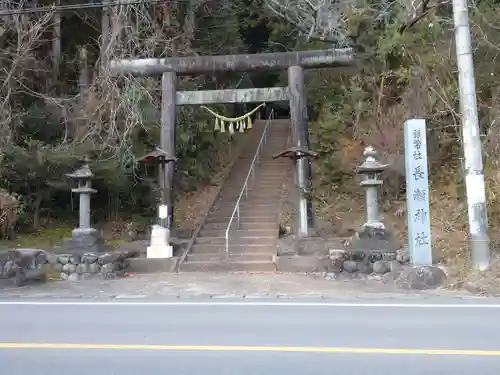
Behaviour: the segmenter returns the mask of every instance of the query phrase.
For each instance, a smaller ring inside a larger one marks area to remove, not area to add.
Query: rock
[[[373,263],[373,272],[375,272],[377,274],[384,274],[390,271],[390,267],[388,263],[389,262],[384,261],[380,260],[382,261],[377,261]]]
[[[372,271],[372,263],[361,261],[363,262],[357,262],[357,270],[359,273],[366,274],[370,274]]]
[[[357,262],[355,261],[348,260],[343,262],[343,270],[349,273],[353,273],[357,271]]]
[[[88,269],[89,273],[95,274],[100,272],[100,265],[97,263],[93,263],[88,265]]]
[[[54,271],[55,272],[59,273],[62,272],[63,268],[63,265],[59,263],[56,263],[51,266]]]
[[[65,265],[69,263],[70,255],[59,255],[58,258],[58,262],[63,265]]]
[[[101,280],[111,280],[116,278],[116,275],[113,273],[104,273],[102,274],[101,275]]]
[[[70,274],[76,272],[76,265],[68,263],[64,265],[62,269],[64,273]]]
[[[450,267],[449,267],[445,265],[439,265],[436,267],[439,267],[445,274],[447,278],[450,277],[451,270]]]
[[[88,273],[88,265],[83,263],[81,263],[76,266],[76,272],[77,274],[81,274]]]
[[[22,268],[33,268],[40,264],[44,264],[47,260],[46,253],[44,250],[38,249],[24,248],[20,248],[13,251],[14,255],[14,260],[15,264]]]
[[[86,280],[90,279],[94,277],[94,275],[90,273],[85,273],[81,275],[80,274],[80,279],[82,280]]]
[[[95,263],[98,259],[98,256],[94,254],[88,253],[86,254],[84,254],[81,260],[82,263],[89,264]]]
[[[327,272],[325,276],[325,280],[336,280],[338,274],[337,274],[333,272]]]
[[[467,291],[475,295],[485,295],[486,293],[485,289],[476,283],[471,281],[470,281],[463,283],[463,288]]]
[[[58,264],[58,256],[56,254],[52,253],[47,253],[47,263],[51,264],[52,265]]]
[[[410,258],[408,249],[404,248],[396,251],[396,260],[400,262],[401,263],[406,263],[410,261]]]
[[[396,260],[395,260],[388,262],[388,263],[390,270],[390,272],[394,274],[395,276],[399,276],[403,269],[403,265],[398,261]]]
[[[24,286],[27,280],[26,276],[23,269],[19,268],[16,269],[14,284],[16,285],[14,286]]]
[[[416,266],[414,267],[407,267],[404,269],[396,280],[396,284],[399,288],[406,289],[413,289],[420,290],[434,288],[442,284],[446,279],[446,275],[439,267],[431,266]]]
[[[365,273],[356,272],[356,273],[351,274],[351,278],[352,280],[365,281],[367,280],[369,275]]]
[[[69,276],[65,272],[61,272],[59,276],[62,280],[67,280]]]
[[[37,254],[35,258],[35,265],[38,266],[42,265],[47,263],[48,259],[47,254],[48,253],[44,251]]]
[[[80,279],[80,275],[76,273],[71,273],[68,278],[69,281],[79,281]]]
[[[383,279],[383,275],[379,274],[376,274],[374,273],[369,275],[366,277],[370,280],[381,281]]]
[[[332,262],[331,265],[331,270],[334,272],[339,273],[342,271],[343,265],[345,258],[345,252],[344,250],[334,249],[330,249],[329,252],[329,256]]]
[[[76,254],[72,255],[71,255],[69,259],[69,262],[74,265],[77,265],[81,263],[81,256]]]
[[[100,256],[99,257],[98,262],[102,265],[104,265],[116,262],[118,260],[119,260],[122,254],[119,252],[116,252],[112,253],[107,253]]]
[[[126,271],[122,269],[118,270],[114,273],[116,277],[124,277],[126,275]]]
[[[393,272],[389,272],[383,275],[382,276],[382,282],[387,284],[395,282],[399,274],[397,274]]]
[[[112,273],[118,269],[117,264],[115,263],[106,263],[108,264],[104,264],[101,268],[101,273],[104,274],[108,273]]]
[[[15,273],[14,268],[14,260],[11,259],[6,261],[3,267],[2,276],[6,278],[8,278],[13,277]]]

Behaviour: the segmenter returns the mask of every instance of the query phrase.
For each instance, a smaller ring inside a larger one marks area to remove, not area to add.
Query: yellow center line
[[[47,343],[0,343],[0,349],[86,349],[136,350],[177,351],[208,351],[231,352],[286,352],[309,353],[359,354],[377,354],[400,355],[429,355],[452,356],[500,356],[500,350],[466,350],[432,349],[407,349],[385,348],[360,348],[338,347],[298,347],[276,346],[219,346],[197,345],[160,345],[94,344]]]

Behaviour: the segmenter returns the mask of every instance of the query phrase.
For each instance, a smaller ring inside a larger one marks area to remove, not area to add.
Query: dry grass
[[[430,185],[431,224],[433,251],[433,256],[436,263],[447,265],[450,272],[450,286],[462,286],[471,282],[482,292],[490,294],[500,295],[500,263],[497,259],[497,249],[500,242],[500,233],[494,229],[500,226],[500,164],[492,163],[490,158],[485,170],[488,199],[488,206],[491,244],[493,259],[491,270],[485,273],[476,273],[471,270],[468,230],[467,208],[460,170],[452,169],[446,161],[441,164],[435,162],[430,173],[433,178]],[[383,121],[389,123],[391,137],[384,136],[384,142],[377,141],[376,132],[370,129],[363,135],[381,151],[380,160],[392,164],[385,176],[383,188],[388,198],[381,205],[381,217],[386,226],[393,230],[402,247],[407,244],[407,217],[405,196],[398,193],[400,181],[404,181],[404,168],[402,150],[395,146],[387,148],[387,139],[396,144],[401,144],[402,127],[398,133],[392,125],[396,122],[403,122],[403,112],[392,111]],[[321,186],[322,175],[316,170],[314,183],[318,200],[316,204],[317,217],[332,228],[332,234],[341,237],[347,235],[351,230],[359,228],[365,222],[365,199],[363,191],[354,177],[341,186]],[[343,171],[352,171],[363,159],[360,139],[353,137],[350,141],[345,139],[337,144],[336,155],[339,161],[338,168]],[[430,155],[436,159],[435,149],[430,149]]]
[[[225,180],[229,174],[233,165],[237,160],[239,155],[241,143],[239,139],[235,138],[230,144],[228,141],[227,147],[222,148],[218,156],[218,170],[214,175],[209,184],[199,187],[197,191],[186,194],[178,199],[176,210],[180,230],[194,231],[202,222],[205,215],[212,206]]]

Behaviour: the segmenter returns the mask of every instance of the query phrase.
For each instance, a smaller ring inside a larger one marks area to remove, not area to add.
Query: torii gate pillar
[[[288,76],[290,107],[290,123],[292,131],[293,146],[300,148],[308,148],[308,124],[304,80],[304,70],[302,66],[290,66],[288,69]],[[296,230],[298,237],[308,237],[315,234],[314,217],[314,213],[311,200],[309,196],[311,187],[311,170],[310,161],[306,158],[299,158],[296,162],[296,176],[295,180],[297,185],[299,195],[297,203]]]
[[[176,73],[173,71],[169,71],[162,74],[161,88],[162,92],[161,119],[160,142],[160,148],[170,154],[171,157],[175,157],[175,148],[176,108]],[[172,231],[174,224],[174,186],[175,163],[167,163],[165,166],[165,171],[160,178],[160,186],[162,197],[162,204],[166,206],[166,215],[160,215],[160,219],[164,220],[166,228]]]

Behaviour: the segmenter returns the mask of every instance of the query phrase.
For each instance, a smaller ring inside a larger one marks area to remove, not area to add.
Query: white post
[[[420,266],[432,265],[432,255],[429,198],[428,169],[427,144],[426,141],[426,124],[424,119],[411,119],[405,122],[404,127],[406,182],[407,215],[408,235],[408,246],[411,264]]]
[[[465,178],[469,223],[469,231],[471,246],[473,268],[477,270],[486,270],[490,264],[490,256],[484,175],[482,160],[482,149],[479,129],[474,72],[470,32],[467,0],[453,0],[453,8],[455,31],[457,63],[459,75],[460,105],[462,120],[463,143],[465,168]]]

